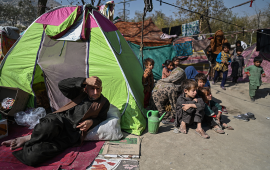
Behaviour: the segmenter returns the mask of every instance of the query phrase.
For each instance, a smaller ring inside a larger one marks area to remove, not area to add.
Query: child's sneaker
[[[228,114],[228,112],[225,106],[222,106],[222,114]]]
[[[251,102],[255,102],[255,98],[253,97],[249,98],[251,99]]]
[[[246,115],[245,117],[244,114],[240,114],[242,115],[234,116],[235,119],[241,120],[247,122],[249,121],[249,119]]]
[[[255,120],[256,119],[254,114],[249,112],[243,115],[247,116],[249,119]]]

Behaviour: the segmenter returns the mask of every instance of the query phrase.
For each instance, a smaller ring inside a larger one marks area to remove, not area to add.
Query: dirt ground
[[[140,164],[140,170],[177,170],[181,169],[188,170],[206,169],[209,170],[213,169],[228,170],[270,170],[270,120],[266,119],[266,117],[270,117],[270,84],[263,84],[257,92],[256,100],[253,104],[249,99],[248,83],[240,83],[237,85],[232,85],[230,82],[226,84],[227,90],[225,91],[220,88],[220,82],[215,85],[212,85],[212,94],[216,101],[227,107],[229,113],[223,115],[224,121],[236,129],[234,130],[224,130],[229,135],[223,134],[218,134],[206,126],[203,127],[210,136],[210,139],[204,139],[195,134],[195,127],[190,127],[188,130],[188,134],[177,134],[173,133],[173,125],[166,125],[160,124],[159,134],[152,134],[145,132],[142,136]],[[235,115],[242,114],[250,112],[255,114],[256,120],[251,120],[248,122],[241,121],[233,118]]]

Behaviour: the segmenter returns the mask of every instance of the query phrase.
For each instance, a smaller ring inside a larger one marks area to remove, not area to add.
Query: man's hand
[[[266,73],[262,74],[262,78],[263,77],[267,76],[264,74]]]
[[[88,131],[88,129],[93,125],[93,121],[91,118],[90,120],[86,120],[83,122],[79,123],[79,125],[75,128],[80,128],[81,131]]]
[[[84,84],[96,87],[100,88],[102,84],[101,80],[97,77],[95,76],[91,76],[93,77],[86,78],[85,82],[84,83]]]

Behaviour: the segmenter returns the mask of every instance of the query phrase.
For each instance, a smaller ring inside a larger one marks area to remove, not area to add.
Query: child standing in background
[[[173,62],[170,60],[166,60],[164,64],[162,64],[163,68],[162,73],[162,79],[166,78],[170,75],[172,70],[173,70],[174,66]]]
[[[142,79],[142,83],[144,87],[144,108],[145,108],[149,105],[149,101],[150,99],[151,93],[154,87],[154,80],[152,70],[154,67],[154,60],[149,58],[148,58],[144,60],[144,65],[146,69],[145,69]]]
[[[243,51],[243,48],[241,47],[236,47],[236,53],[237,55],[233,57],[231,66],[232,68],[232,72],[231,76],[233,77],[233,81],[231,82],[236,83],[238,78],[243,76],[242,73],[244,65],[244,59],[242,55],[241,55]]]
[[[258,56],[254,58],[254,65],[249,66],[244,69],[245,73],[249,76],[249,94],[252,102],[256,101],[255,100],[255,97],[254,99],[257,90],[261,85],[262,83],[261,76],[264,77],[265,77],[265,74],[263,68],[260,66],[263,60],[261,57]]]
[[[228,66],[231,61],[231,55],[229,54],[230,46],[232,46],[228,43],[224,43],[222,46],[222,49],[223,51],[219,53],[216,59],[216,66],[214,67],[215,73],[215,74],[212,85],[213,83],[214,85],[220,73],[223,72],[223,76],[221,85],[219,86],[224,90],[226,90],[225,86],[224,88],[227,78],[228,70]]]

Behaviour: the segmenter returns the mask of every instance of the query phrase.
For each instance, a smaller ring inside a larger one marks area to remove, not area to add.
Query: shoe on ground
[[[219,86],[224,90],[225,90],[227,89],[223,86]]]
[[[228,114],[228,112],[226,108],[227,107],[222,106],[222,114]]]
[[[253,97],[249,98],[251,99],[251,102],[255,102],[255,98]]]
[[[162,120],[162,123],[165,124],[173,124],[175,123],[168,120]]]
[[[249,112],[243,115],[246,116],[250,119],[255,120],[256,119],[254,114]]]
[[[241,120],[247,122],[249,121],[249,119],[246,115],[245,117],[244,114],[240,114],[242,115],[234,116],[235,119]]]
[[[180,133],[179,129],[175,127],[173,131],[173,132],[177,134]]]
[[[216,82],[212,81],[212,85],[216,84],[214,83]]]

